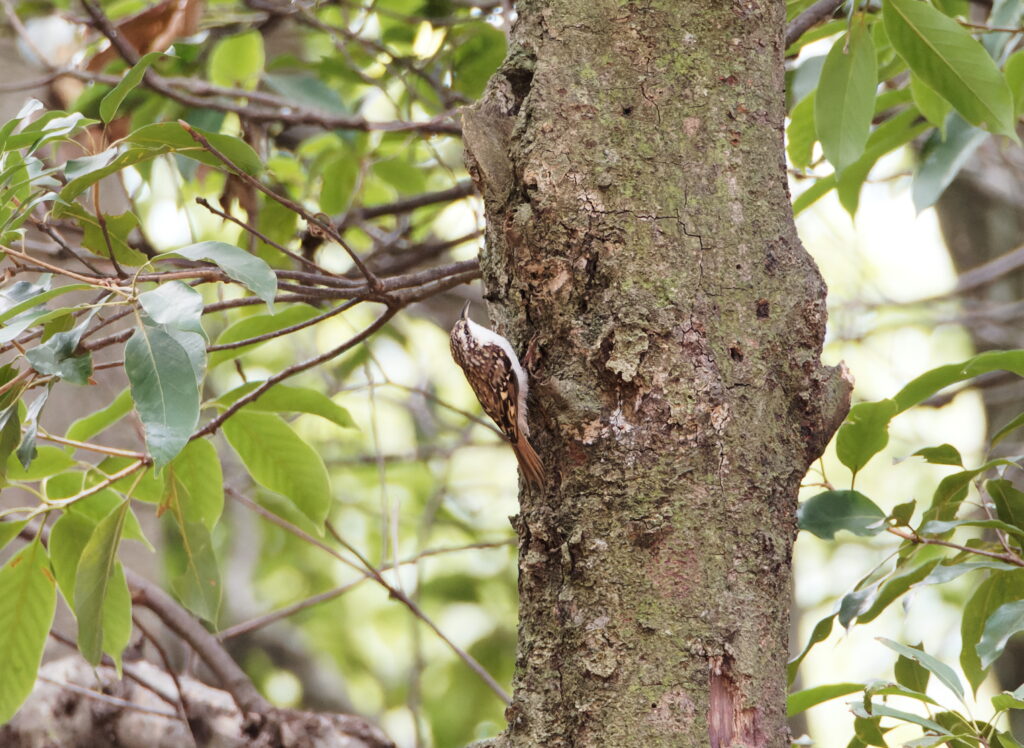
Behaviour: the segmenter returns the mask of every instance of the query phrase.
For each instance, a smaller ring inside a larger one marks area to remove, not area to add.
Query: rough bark
[[[522,0],[507,60],[478,104],[463,115],[468,164],[486,200],[488,227],[483,269],[492,318],[525,356],[533,377],[531,428],[550,475],[545,491],[524,493],[519,517],[521,618],[514,698],[501,744],[519,746],[787,746],[784,703],[791,552],[798,483],[847,410],[849,385],[840,372],[821,367],[819,357],[826,319],[824,284],[793,229],[783,161],[783,3],[772,0],[645,0]]]

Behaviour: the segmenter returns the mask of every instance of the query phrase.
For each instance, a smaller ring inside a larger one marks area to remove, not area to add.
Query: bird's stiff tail
[[[518,440],[512,445],[521,469],[529,484],[536,488],[541,488],[545,480],[545,473],[543,465],[537,453],[524,435],[520,435]]]

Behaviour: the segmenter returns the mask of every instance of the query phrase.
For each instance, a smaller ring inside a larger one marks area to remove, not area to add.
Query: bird
[[[468,314],[471,302],[467,302],[451,331],[450,344],[453,359],[461,368],[484,410],[511,444],[522,471],[531,487],[542,488],[545,478],[545,472],[540,458],[529,441],[530,432],[527,420],[528,377],[510,343],[501,335],[471,320]]]

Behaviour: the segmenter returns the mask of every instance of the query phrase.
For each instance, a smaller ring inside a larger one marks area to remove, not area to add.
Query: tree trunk
[[[772,0],[619,3],[612,0],[521,0],[508,58],[480,102],[463,115],[468,164],[486,201],[488,224],[484,276],[493,319],[523,354],[532,373],[531,426],[549,476],[544,492],[524,492],[516,525],[520,538],[520,635],[514,698],[502,744],[517,746],[788,746],[784,706],[792,547],[798,484],[847,411],[849,383],[819,361],[826,318],[824,284],[793,229],[783,157],[783,3]]]

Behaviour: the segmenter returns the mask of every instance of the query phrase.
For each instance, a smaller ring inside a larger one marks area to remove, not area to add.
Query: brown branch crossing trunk
[[[513,746],[787,746],[784,700],[791,551],[798,483],[847,411],[849,384],[837,371],[821,367],[819,357],[826,318],[824,284],[793,230],[782,151],[784,3],[773,0],[643,0],[522,0],[508,58],[480,102],[463,116],[468,162],[487,204],[488,232],[482,266],[491,312],[500,328],[527,356],[533,379],[531,424],[549,476],[545,491],[524,493],[519,517],[521,622],[514,700],[501,744]]]

